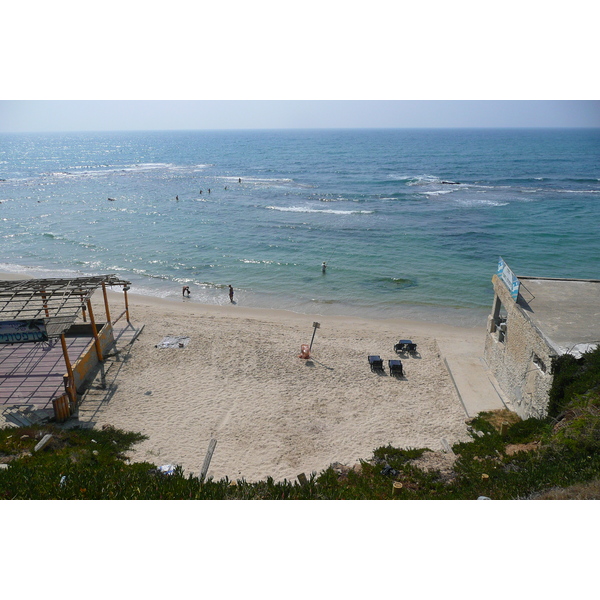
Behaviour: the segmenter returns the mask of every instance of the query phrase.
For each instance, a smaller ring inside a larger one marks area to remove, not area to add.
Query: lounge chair
[[[369,363],[372,371],[378,370],[379,371],[383,371],[383,360],[377,355],[369,355],[368,358]]]
[[[402,377],[403,375],[403,369],[401,360],[388,360],[389,371],[391,376]]]
[[[406,353],[415,354],[417,350],[417,344],[412,342],[412,340],[405,339],[401,339],[394,347],[395,353]]]

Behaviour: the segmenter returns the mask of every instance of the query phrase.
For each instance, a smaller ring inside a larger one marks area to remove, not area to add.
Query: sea
[[[131,281],[131,293],[182,300],[182,287],[190,286],[190,303],[229,304],[228,285],[233,285],[236,306],[284,309],[308,315],[341,315],[374,318],[404,318],[467,326],[484,325],[493,300],[492,279],[501,256],[516,275],[600,279],[600,129],[326,129],[322,130],[165,131],[0,134],[0,271],[46,278],[112,274]]]

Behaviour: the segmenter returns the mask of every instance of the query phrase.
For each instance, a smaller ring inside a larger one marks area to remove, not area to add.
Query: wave
[[[400,288],[404,288],[416,286],[417,284],[418,283],[414,280],[406,278],[390,278],[391,282],[395,285]]]
[[[560,179],[560,181],[570,182],[583,183],[596,183],[596,184],[600,182],[600,178],[567,178],[569,177]]]
[[[51,232],[45,232],[40,235],[46,238],[88,249],[94,249],[107,250],[107,248],[104,248],[93,243],[81,241],[69,238],[63,235],[55,234]]]
[[[399,180],[407,181],[406,185],[410,186],[414,186],[426,184],[440,184],[442,180],[438,177],[433,175],[421,175],[406,177]]]
[[[322,197],[317,199],[321,202],[358,202],[361,200],[356,199],[352,199],[343,197],[329,198]]]
[[[304,207],[289,207],[267,206],[267,209],[285,212],[310,213],[314,213],[337,214],[341,215],[358,214],[371,214],[375,211],[355,210],[344,210],[322,209],[315,209]]]
[[[489,206],[498,207],[505,206],[510,203],[506,201],[499,201],[483,199],[455,199],[456,203],[465,206],[469,207],[484,206]]]
[[[448,194],[452,193],[455,190],[438,190],[436,191],[432,191],[422,192],[423,195],[432,196],[436,196]]]
[[[294,183],[294,180],[290,178],[268,178],[250,177],[228,176],[216,176],[215,179],[221,181],[233,182],[238,183],[241,178],[241,183],[266,184],[283,184]],[[301,186],[304,187],[313,187],[311,186]]]

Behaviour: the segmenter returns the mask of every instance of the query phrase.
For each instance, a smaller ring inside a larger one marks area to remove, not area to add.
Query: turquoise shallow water
[[[227,285],[233,284],[239,304],[309,313],[418,318],[465,324],[483,323],[492,299],[491,281],[500,255],[517,274],[556,277],[600,278],[600,130],[357,130],[0,134],[0,270],[24,272],[42,277],[113,273],[133,280],[133,292],[180,299],[182,284],[191,286],[193,301],[228,304]],[[323,260],[328,265],[325,275],[320,271]]]

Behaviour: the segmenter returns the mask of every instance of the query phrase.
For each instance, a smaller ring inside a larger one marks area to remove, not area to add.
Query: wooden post
[[[67,346],[65,337],[63,332],[61,335],[61,343],[66,366],[68,375],[71,380],[74,379],[72,367],[69,358]]]
[[[68,393],[71,404],[75,406],[77,402],[76,394],[76,390],[74,384],[74,377],[72,367],[70,361],[65,337],[63,332],[61,335],[61,344],[64,358],[67,370],[68,383],[65,387],[67,393]]]
[[[45,290],[40,291],[40,292],[43,302],[43,309],[44,307],[46,317],[48,317],[50,316],[47,303],[46,298]]]
[[[211,439],[209,445],[209,446],[203,465],[200,476],[200,480],[202,480],[206,477],[215,447],[216,447],[217,441],[216,439]]]
[[[71,413],[70,402],[70,394],[66,393],[59,397],[52,400],[53,407],[56,421],[59,422],[63,422],[67,420]]]
[[[103,363],[103,357],[99,338],[97,328],[95,322],[90,298],[89,300],[88,298],[87,303],[91,323],[92,327],[92,331],[95,341],[95,345],[97,353],[98,360]]]
[[[130,288],[129,286],[124,286],[123,288],[125,303],[125,305],[126,319],[129,324],[130,321],[127,292]]]
[[[105,282],[102,282],[102,286],[104,301],[106,317],[107,322],[111,322],[107,292]]]

